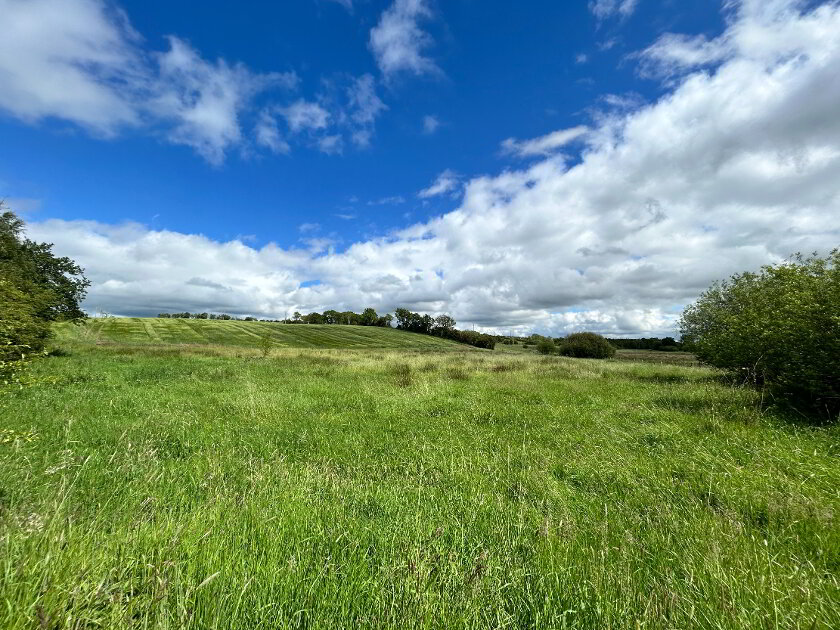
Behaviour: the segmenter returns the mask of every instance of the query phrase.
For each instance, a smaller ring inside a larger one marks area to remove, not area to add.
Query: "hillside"
[[[337,325],[311,325],[221,320],[209,320],[146,318],[107,318],[89,320],[82,328],[68,323],[57,325],[58,339],[88,338],[97,342],[145,345],[176,344],[237,346],[257,348],[264,338],[268,334],[274,348],[365,348],[439,350],[463,350],[470,347],[448,340],[389,328]]]

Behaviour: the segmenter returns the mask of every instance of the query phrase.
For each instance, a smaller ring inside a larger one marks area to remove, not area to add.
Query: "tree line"
[[[287,324],[319,324],[373,326],[390,328],[396,320],[396,329],[435,336],[486,349],[494,349],[497,340],[497,336],[471,331],[457,330],[455,319],[448,315],[433,317],[427,314],[416,313],[404,308],[397,308],[394,315],[389,314],[379,315],[374,308],[368,307],[361,313],[346,311],[327,310],[322,313],[316,312],[305,314],[295,312],[291,318],[278,320],[260,319],[251,316],[239,318],[227,314],[193,313],[160,313],[158,318],[173,318],[275,322]]]

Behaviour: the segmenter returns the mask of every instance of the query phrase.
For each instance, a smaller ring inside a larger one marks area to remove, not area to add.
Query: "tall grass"
[[[691,367],[466,352],[275,350],[264,360],[256,343],[253,348],[179,348],[76,345],[70,354],[42,360],[35,370],[52,378],[33,388],[3,396],[0,406],[0,628],[344,628],[349,627],[684,628],[840,628],[840,462],[839,429],[801,427],[772,411],[759,412],[753,392],[724,386],[709,370]]]

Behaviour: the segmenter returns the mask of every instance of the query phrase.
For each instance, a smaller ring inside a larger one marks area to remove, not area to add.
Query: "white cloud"
[[[382,13],[380,20],[370,33],[369,46],[383,75],[388,78],[402,72],[408,72],[415,75],[438,74],[440,70],[433,60],[426,56],[423,51],[433,44],[432,37],[418,26],[421,20],[430,19],[433,15],[426,0],[394,0],[393,4]]]
[[[375,121],[380,114],[388,109],[376,93],[374,77],[368,73],[354,79],[347,89],[349,125],[351,129],[351,140],[359,147],[363,148],[369,146],[374,130]]]
[[[589,58],[587,54],[583,53],[578,53],[575,57],[575,62],[578,64],[584,64],[588,62]]]
[[[112,137],[133,128],[191,148],[209,162],[218,166],[235,147],[247,154],[254,145],[278,153],[290,153],[291,136],[305,132],[300,141],[328,152],[340,152],[344,142],[334,137],[343,133],[359,148],[370,145],[377,117],[388,108],[377,95],[375,80],[369,73],[352,79],[339,99],[330,100],[320,93],[316,100],[298,98],[289,104],[289,93],[297,89],[299,81],[295,72],[255,73],[240,63],[204,59],[199,52],[177,36],[168,36],[168,50],[152,51],[130,25],[127,15],[103,0],[0,0],[4,33],[0,45],[0,109],[32,125],[49,118],[79,125],[98,137]],[[285,118],[291,133],[285,137],[278,128],[278,115]],[[426,14],[422,6],[415,15]]]
[[[572,128],[558,130],[537,138],[526,140],[518,140],[511,138],[504,140],[501,145],[503,152],[516,155],[520,157],[547,156],[552,154],[562,147],[584,136],[590,130],[585,126],[577,126]]]
[[[429,198],[457,191],[460,187],[460,178],[453,170],[447,169],[438,175],[435,181],[427,188],[420,191],[417,195],[422,198]]]
[[[307,130],[314,130],[323,129],[327,127],[329,119],[329,112],[315,102],[309,102],[301,99],[286,107],[278,110],[286,120],[290,130],[295,133]]]
[[[343,140],[341,135],[336,134],[334,135],[330,135],[324,136],[318,140],[317,144],[320,151],[329,155],[341,154],[343,151]]]
[[[390,196],[382,198],[375,200],[368,201],[367,204],[371,206],[378,205],[396,205],[405,203],[406,199],[400,195]]]
[[[373,124],[380,113],[387,110],[387,106],[383,103],[376,93],[374,79],[370,74],[364,74],[354,80],[352,84],[348,89],[348,99],[350,111],[350,116],[355,123],[365,126]]]
[[[603,20],[617,15],[622,18],[626,18],[634,13],[639,0],[592,0],[589,4],[590,11],[599,19]]]
[[[275,153],[286,154],[290,153],[291,148],[288,142],[283,139],[279,130],[276,119],[268,110],[263,110],[260,114],[255,130],[256,140],[258,144],[267,148]]]
[[[167,135],[172,142],[189,146],[210,162],[216,164],[221,163],[228,148],[240,144],[242,137],[238,116],[254,95],[273,85],[289,88],[296,83],[296,75],[274,73],[261,75],[252,73],[241,64],[231,66],[221,59],[214,64],[205,61],[189,45],[175,37],[169,37],[170,51],[157,55],[160,70],[159,77],[149,108],[163,120],[171,119],[174,125]]]
[[[433,115],[426,115],[423,119],[423,129],[424,133],[429,134],[433,134],[439,127],[441,123],[437,117]]]
[[[98,0],[0,0],[3,29],[0,48],[0,108],[23,120],[31,123],[50,117],[71,121],[103,136],[112,136],[123,127],[141,124],[141,114],[132,101],[136,92],[143,90],[148,79],[148,70],[138,48],[139,37],[130,27],[122,14],[108,10]],[[123,83],[127,89],[123,91],[114,89],[114,83]]]
[[[797,4],[775,0],[775,13],[756,2],[744,4],[728,25],[726,37],[737,43],[715,67],[688,71],[657,102],[608,115],[591,128],[580,162],[571,167],[552,157],[495,175],[467,180],[462,201],[456,211],[383,237],[359,241],[339,253],[323,242],[306,248],[250,247],[239,241],[219,242],[201,236],[151,230],[141,226],[53,220],[29,223],[30,237],[55,243],[56,252],[79,261],[93,281],[87,307],[128,314],[153,314],[162,310],[219,311],[281,317],[290,310],[359,309],[371,304],[381,312],[401,306],[433,313],[450,312],[464,327],[473,324],[497,331],[562,333],[585,329],[614,334],[672,334],[677,311],[716,279],[779,260],[793,252],[826,251],[840,242],[840,84],[832,80],[840,63],[840,6],[829,4],[801,13]],[[302,280],[320,279],[316,286],[300,287]]]

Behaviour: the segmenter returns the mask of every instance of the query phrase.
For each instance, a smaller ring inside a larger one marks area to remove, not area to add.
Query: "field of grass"
[[[89,320],[85,326],[66,324],[58,326],[59,341],[70,343],[75,341],[94,342],[98,344],[143,345],[170,346],[174,344],[252,347],[260,347],[264,338],[268,336],[272,348],[345,348],[349,349],[378,348],[442,350],[466,347],[448,340],[389,328],[337,325],[311,325],[223,320],[172,319],[160,318],[102,318]]]
[[[148,320],[108,320],[97,335],[64,331],[66,351],[36,363],[37,385],[0,395],[0,628],[11,630],[34,628],[336,628],[839,628],[840,617],[840,429],[808,426],[773,410],[760,411],[754,391],[730,388],[706,368],[621,361],[593,361],[471,350],[432,352],[415,349],[278,349],[265,359],[257,348],[238,346],[166,345],[137,338]],[[277,334],[314,334],[318,327],[276,325]],[[208,323],[177,322],[214,343]],[[356,333],[395,336],[389,331],[361,329]]]

